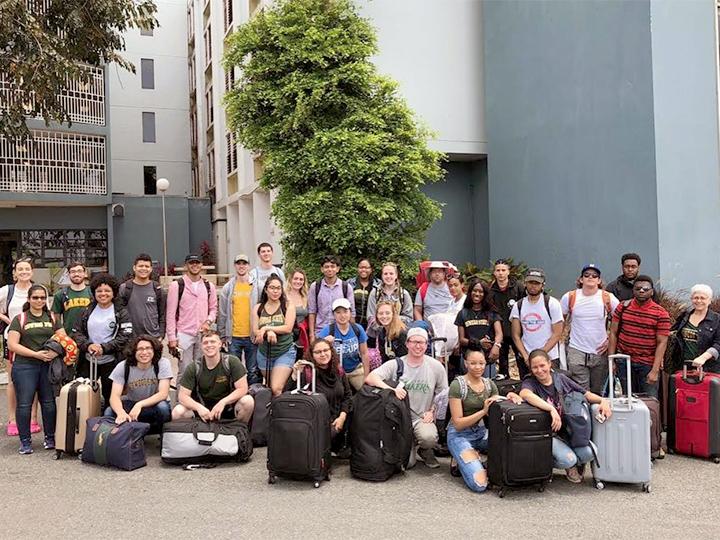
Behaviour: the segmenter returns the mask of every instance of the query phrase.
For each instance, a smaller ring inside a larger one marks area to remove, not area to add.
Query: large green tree
[[[48,125],[51,121],[70,123],[69,112],[58,97],[72,80],[88,81],[89,75],[82,65],[100,66],[111,61],[134,72],[134,66],[120,55],[120,51],[124,50],[123,32],[133,27],[150,28],[157,27],[155,2],[150,0],[0,0],[0,74],[8,91],[0,93],[0,135],[19,140],[30,135],[25,123],[26,116],[42,117]]]
[[[272,209],[274,218],[283,230],[282,242],[287,260],[316,274],[323,253],[340,254],[348,273],[360,256],[369,256],[374,261],[392,260],[399,263],[406,277],[417,271],[418,258],[423,254],[426,231],[441,214],[439,205],[421,192],[423,183],[442,179],[441,154],[428,148],[429,130],[419,125],[391,79],[378,73],[370,58],[378,51],[375,31],[366,19],[361,18],[351,0],[279,0],[273,8],[259,13],[229,37],[225,61],[226,67],[239,67],[242,74],[235,87],[224,96],[230,125],[244,146],[262,155],[265,167],[260,183],[263,188],[278,190]]]

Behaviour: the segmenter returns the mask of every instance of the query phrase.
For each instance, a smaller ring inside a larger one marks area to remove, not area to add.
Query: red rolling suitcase
[[[715,463],[720,463],[720,374],[705,374],[701,368],[696,371],[688,372],[685,365],[682,372],[675,373],[670,379],[669,390],[669,417],[667,439],[669,449],[677,453],[706,458],[712,458]]]

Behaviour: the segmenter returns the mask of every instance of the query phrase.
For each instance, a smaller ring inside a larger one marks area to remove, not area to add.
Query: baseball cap
[[[187,255],[185,259],[185,263],[192,262],[202,262],[202,258],[198,255],[193,253]]]
[[[345,298],[341,298],[334,300],[332,304],[332,311],[334,311],[339,308],[344,308],[349,310],[351,309],[351,305],[349,300]]]
[[[545,275],[543,270],[539,268],[530,268],[527,272],[525,276],[525,281],[531,281],[541,283],[545,283]]]
[[[584,265],[581,271],[581,274],[588,270],[593,270],[599,274],[597,275],[601,275],[601,271],[599,267],[593,263],[589,263],[589,264]]]
[[[416,327],[408,329],[406,337],[406,341],[408,341],[414,336],[418,336],[422,338],[427,341],[428,339],[428,334],[426,330],[422,328]]]
[[[243,262],[249,263],[250,261],[249,257],[245,254],[237,254],[234,259],[234,263]]]

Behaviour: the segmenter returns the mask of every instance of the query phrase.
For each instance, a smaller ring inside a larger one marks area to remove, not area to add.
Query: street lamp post
[[[162,200],[162,214],[163,236],[164,269],[164,274],[167,279],[168,273],[167,244],[166,225],[165,200],[165,192],[169,189],[170,183],[166,178],[159,178],[156,183],[157,190],[161,192]]]

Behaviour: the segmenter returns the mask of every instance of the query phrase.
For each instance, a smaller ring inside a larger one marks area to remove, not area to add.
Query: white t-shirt
[[[114,307],[112,304],[106,308],[102,308],[98,305],[94,308],[88,319],[87,328],[89,342],[101,345],[110,341],[115,334],[115,328],[116,324]],[[115,357],[112,355],[100,355],[97,359],[97,363],[100,365],[114,361]]]
[[[414,304],[422,308],[424,321],[428,321],[428,317],[434,314],[448,312],[454,300],[450,293],[446,283],[444,283],[439,286],[429,283],[424,300],[419,289],[417,293]]]
[[[15,317],[21,313],[24,305],[28,300],[28,289],[19,289],[16,284],[9,307],[7,304],[7,298],[9,290],[9,285],[6,285],[0,288],[0,309],[2,312],[7,314],[11,321]],[[9,330],[9,325],[5,328],[4,337],[7,338]]]
[[[561,305],[557,299],[550,297],[549,302],[550,313],[547,312],[543,295],[540,295],[537,303],[532,303],[529,296],[522,299],[522,311],[518,313],[519,300],[513,306],[510,315],[510,320],[519,319],[522,329],[522,342],[525,348],[529,352],[535,349],[542,348],[552,335],[552,325],[562,321],[563,317]],[[553,359],[559,359],[559,349],[557,343],[548,354]]]
[[[594,295],[588,296],[584,295],[581,289],[577,289],[575,303],[573,307],[571,317],[570,346],[585,353],[596,354],[599,346],[604,343],[608,336],[607,334],[606,319],[609,314],[606,313],[602,297],[602,290],[598,290]],[[568,314],[569,297],[570,292],[564,294],[561,300],[562,311],[564,315]],[[610,297],[610,303],[613,313],[620,301],[612,293],[608,293]]]

